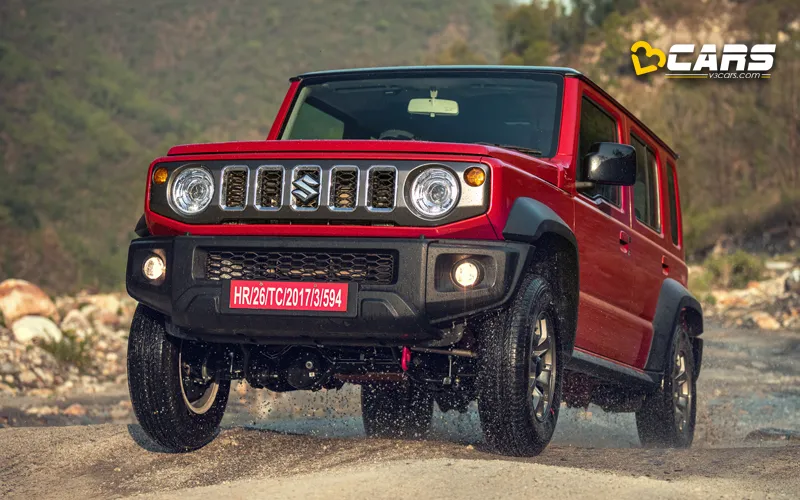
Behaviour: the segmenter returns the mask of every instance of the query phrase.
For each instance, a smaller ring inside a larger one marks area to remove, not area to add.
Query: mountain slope
[[[233,0],[229,2],[158,0],[139,4],[106,0],[37,1],[7,0],[0,2],[0,251],[0,277],[17,276],[35,280],[54,292],[87,286],[114,287],[122,283],[127,242],[141,210],[145,168],[150,159],[174,143],[215,140],[264,138],[292,74],[327,68],[421,63],[450,31],[466,34],[473,45],[488,58],[496,58],[490,0],[410,0],[391,2],[360,0],[309,0],[285,1]]]

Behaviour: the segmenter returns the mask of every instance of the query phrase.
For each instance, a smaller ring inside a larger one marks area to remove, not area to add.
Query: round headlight
[[[413,180],[409,194],[411,204],[417,213],[423,217],[431,219],[435,219],[443,217],[455,207],[458,201],[460,190],[458,181],[454,174],[443,168],[433,167],[425,170]]]
[[[189,216],[198,214],[207,208],[211,202],[214,192],[213,179],[211,175],[206,169],[197,167],[191,167],[180,172],[174,180],[171,187],[171,194],[170,198],[174,209],[180,214]]]

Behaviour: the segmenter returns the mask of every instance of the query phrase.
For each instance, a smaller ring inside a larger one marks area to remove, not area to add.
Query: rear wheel
[[[140,304],[135,312],[129,337],[128,360],[128,374],[130,397],[136,417],[146,434],[159,445],[172,452],[190,451],[201,447],[213,440],[216,435],[226,407],[230,385],[230,381],[216,381],[205,367],[209,352],[203,345],[171,337],[165,332],[164,317]]]
[[[561,402],[563,372],[561,340],[558,319],[558,310],[546,282],[541,278],[531,275],[524,280],[516,297],[510,306],[497,321],[487,321],[480,333],[481,363],[478,378],[478,407],[486,441],[498,453],[516,456],[531,456],[539,454],[548,444],[553,435]]]
[[[687,448],[691,446],[695,429],[696,407],[695,367],[692,346],[688,333],[680,323],[675,333],[670,355],[662,385],[658,391],[646,397],[641,408],[636,414],[637,428],[641,443],[645,446]]]
[[[426,437],[430,430],[434,404],[433,394],[411,383],[399,384],[363,384],[361,390],[361,402],[363,423],[367,436],[373,437],[412,438],[416,439]]]

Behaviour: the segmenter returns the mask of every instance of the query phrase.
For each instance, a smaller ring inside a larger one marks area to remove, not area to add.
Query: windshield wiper
[[[542,156],[543,154],[540,150],[532,148],[528,148],[523,146],[512,145],[495,143],[483,142],[475,142],[474,144],[494,146],[497,147],[508,149],[535,156]]]

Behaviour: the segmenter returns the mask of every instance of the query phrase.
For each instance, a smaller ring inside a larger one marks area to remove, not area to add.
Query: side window
[[[672,241],[674,245],[679,246],[679,230],[678,211],[676,191],[676,179],[674,165],[668,161],[667,168],[668,193],[670,206],[670,224]]]
[[[321,110],[305,102],[299,109],[297,117],[289,135],[286,139],[342,139],[344,135],[344,123],[340,120]]]
[[[658,173],[655,154],[653,150],[646,146],[642,140],[632,134],[631,139],[632,144],[636,150],[637,161],[636,182],[634,188],[634,209],[637,220],[657,231],[661,232],[660,221],[658,191]]]
[[[580,127],[577,163],[580,171],[583,167],[583,159],[593,144],[599,142],[618,142],[617,124],[614,118],[608,114],[588,98],[583,97],[581,107]],[[581,193],[590,198],[601,198],[618,207],[621,207],[620,186],[594,186],[593,188],[581,190]],[[585,173],[581,171],[580,177],[585,179]]]

